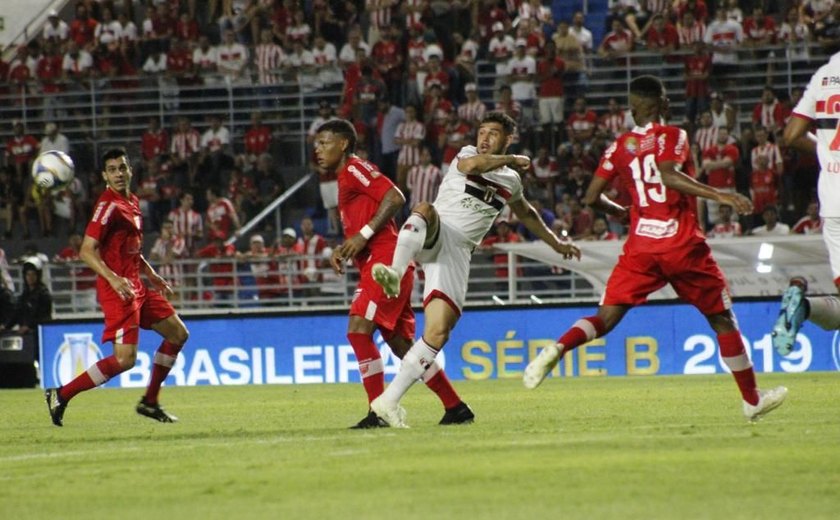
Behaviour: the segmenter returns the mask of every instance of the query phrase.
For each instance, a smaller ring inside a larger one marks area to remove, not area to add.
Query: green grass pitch
[[[840,373],[759,374],[762,386],[784,384],[791,389],[787,402],[756,425],[744,421],[735,385],[728,376],[548,379],[537,391],[524,391],[519,380],[462,382],[455,385],[477,414],[475,425],[438,427],[442,411],[436,398],[422,386],[414,386],[404,401],[411,430],[347,430],[365,414],[362,385],[327,385],[163,388],[162,403],[182,420],[176,424],[158,424],[134,414],[133,407],[142,392],[135,390],[97,390],[80,395],[67,409],[64,428],[52,427],[40,390],[0,390],[0,519],[248,519],[343,518],[424,519],[615,518],[840,519]]]

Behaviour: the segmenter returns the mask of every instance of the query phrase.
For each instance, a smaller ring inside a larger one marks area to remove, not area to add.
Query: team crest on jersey
[[[488,204],[493,201],[495,195],[497,191],[496,187],[490,186],[486,186],[484,190],[483,201]]]
[[[625,142],[625,148],[628,153],[635,155],[638,150],[638,140],[634,137],[629,137]]]

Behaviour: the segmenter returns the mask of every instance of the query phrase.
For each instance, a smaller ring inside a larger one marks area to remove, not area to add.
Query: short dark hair
[[[326,132],[331,132],[347,140],[348,144],[347,153],[354,153],[358,137],[355,128],[351,122],[345,119],[333,119],[324,123],[317,128],[317,133]]]
[[[110,160],[117,159],[121,157],[125,157],[128,163],[128,155],[124,147],[114,147],[105,151],[102,156],[102,169],[104,172],[106,162]]]
[[[513,118],[503,112],[497,111],[491,111],[484,116],[480,122],[479,126],[488,123],[496,123],[500,124],[507,135],[512,135],[516,130],[517,125]]]
[[[648,99],[659,99],[664,94],[665,90],[663,85],[660,79],[651,75],[643,75],[632,80],[630,84],[630,94],[633,95]]]

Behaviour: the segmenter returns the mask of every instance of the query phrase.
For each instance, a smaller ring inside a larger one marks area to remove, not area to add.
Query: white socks
[[[402,360],[400,370],[381,396],[384,401],[395,404],[399,402],[402,397],[417,380],[421,378],[424,374],[433,364],[438,351],[430,347],[421,337],[407,352]]]
[[[834,296],[824,296],[820,297],[807,297],[810,308],[810,312],[808,319],[825,330],[835,330],[840,329],[840,299]]]
[[[409,263],[421,250],[426,239],[427,223],[419,214],[412,213],[403,225],[399,232],[397,241],[391,266],[401,278],[405,272]]]

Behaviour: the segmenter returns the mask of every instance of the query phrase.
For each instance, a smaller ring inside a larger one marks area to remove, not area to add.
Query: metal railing
[[[155,265],[157,271],[170,282],[176,294],[171,299],[180,313],[197,314],[217,311],[344,310],[349,308],[358,279],[358,271],[350,265],[343,275],[334,274],[325,256],[293,255],[251,260],[245,258],[197,259],[180,260],[166,266]],[[477,250],[473,258],[466,302],[473,305],[497,305],[571,301],[595,301],[598,297],[590,283],[577,273],[566,271],[510,253]],[[99,316],[95,293],[95,275],[79,262],[49,263],[46,277],[53,298],[54,318]],[[423,279],[419,269],[411,302],[416,305],[422,304]],[[10,270],[19,291],[22,278],[21,265],[12,265]]]

